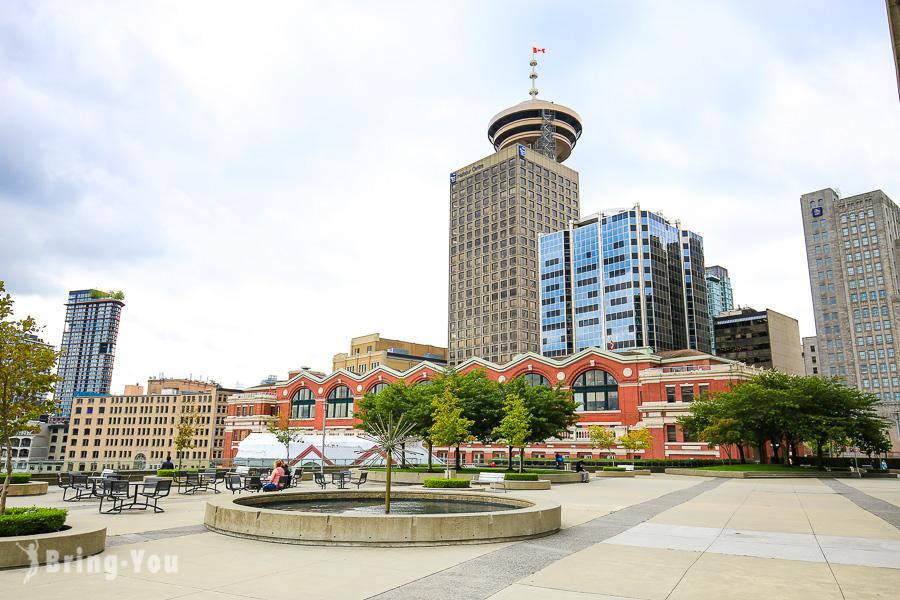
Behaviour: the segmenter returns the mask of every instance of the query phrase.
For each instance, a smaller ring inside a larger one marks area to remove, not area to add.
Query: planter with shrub
[[[20,507],[16,508],[7,508],[4,515],[0,516],[0,537],[19,536],[57,532],[64,526],[67,515],[67,510],[62,509],[27,507]]]
[[[27,507],[7,508],[4,515],[0,517],[0,569],[35,566],[35,558],[38,564],[57,563],[67,556],[90,556],[101,552],[105,549],[106,526],[98,524],[87,526],[82,524],[66,525],[67,511],[63,509]]]
[[[31,474],[26,474],[12,473],[10,480],[10,485],[22,484],[29,483],[31,479]],[[0,485],[3,485],[6,479],[6,474],[0,474]]]
[[[423,485],[427,488],[470,488],[470,481],[467,479],[457,479],[435,478],[426,478]]]
[[[504,476],[506,481],[538,481],[539,477],[537,473],[508,473]]]

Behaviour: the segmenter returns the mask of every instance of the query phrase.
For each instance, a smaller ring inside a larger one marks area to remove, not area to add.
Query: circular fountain
[[[282,543],[319,545],[387,546],[473,544],[521,540],[549,535],[559,530],[561,511],[560,504],[544,500],[533,500],[481,492],[456,493],[445,490],[391,491],[392,513],[383,513],[384,491],[337,490],[333,491],[290,491],[241,497],[222,497],[208,501],[204,522],[209,530],[232,536]]]

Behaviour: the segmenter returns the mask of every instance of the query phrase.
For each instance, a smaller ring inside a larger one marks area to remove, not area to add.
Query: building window
[[[575,409],[579,411],[619,410],[617,381],[611,374],[599,369],[594,369],[585,372],[576,379],[572,388],[574,402],[581,404]]]
[[[313,418],[314,414],[314,404],[315,400],[312,391],[308,388],[302,388],[293,395],[291,403],[291,419],[306,419]]]
[[[519,378],[523,380],[528,383],[529,387],[544,386],[551,387],[550,383],[548,379],[542,375],[538,373],[526,373]]]
[[[677,442],[677,435],[676,426],[672,424],[668,424],[670,425],[666,425],[667,442]]]
[[[388,387],[388,384],[380,382],[374,385],[369,391],[370,394],[376,395]]]
[[[327,414],[328,418],[348,418],[352,417],[352,412],[353,400],[351,391],[348,387],[341,385],[333,389],[328,396],[328,403]]]
[[[693,385],[681,385],[681,398],[683,402],[692,402],[694,398],[693,389]]]
[[[666,399],[668,403],[674,403],[676,400],[676,390],[675,386],[666,386]]]

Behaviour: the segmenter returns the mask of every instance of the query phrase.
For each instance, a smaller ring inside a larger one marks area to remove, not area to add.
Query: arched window
[[[573,400],[581,405],[575,410],[582,411],[619,410],[617,380],[610,374],[600,369],[594,369],[585,372],[577,378],[573,386]]]
[[[329,393],[327,401],[328,401],[327,418],[348,418],[352,417],[353,400],[351,390],[347,387],[342,385],[335,388]]]
[[[293,395],[291,403],[291,419],[309,419],[314,417],[314,408],[315,400],[312,391],[308,388],[302,388]]]
[[[369,391],[370,394],[376,395],[388,387],[388,384],[380,382],[374,385]]]
[[[544,386],[551,387],[550,382],[547,378],[542,375],[538,373],[526,373],[519,378],[529,383],[529,387]]]
[[[418,381],[413,385],[416,386],[429,385],[433,383],[434,382],[430,379],[422,379]]]

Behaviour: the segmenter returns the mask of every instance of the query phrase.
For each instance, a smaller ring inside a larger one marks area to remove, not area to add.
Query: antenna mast
[[[534,142],[533,149],[537,152],[555,161],[557,157],[555,133],[556,133],[555,119],[556,111],[548,109],[541,109],[541,133],[539,138]],[[538,90],[536,87],[536,80],[538,76],[536,69],[537,64],[536,55],[538,52],[545,53],[545,49],[541,48],[533,47],[533,57],[529,64],[533,68],[529,76],[532,82],[532,86],[529,93],[533,100],[537,100]]]

